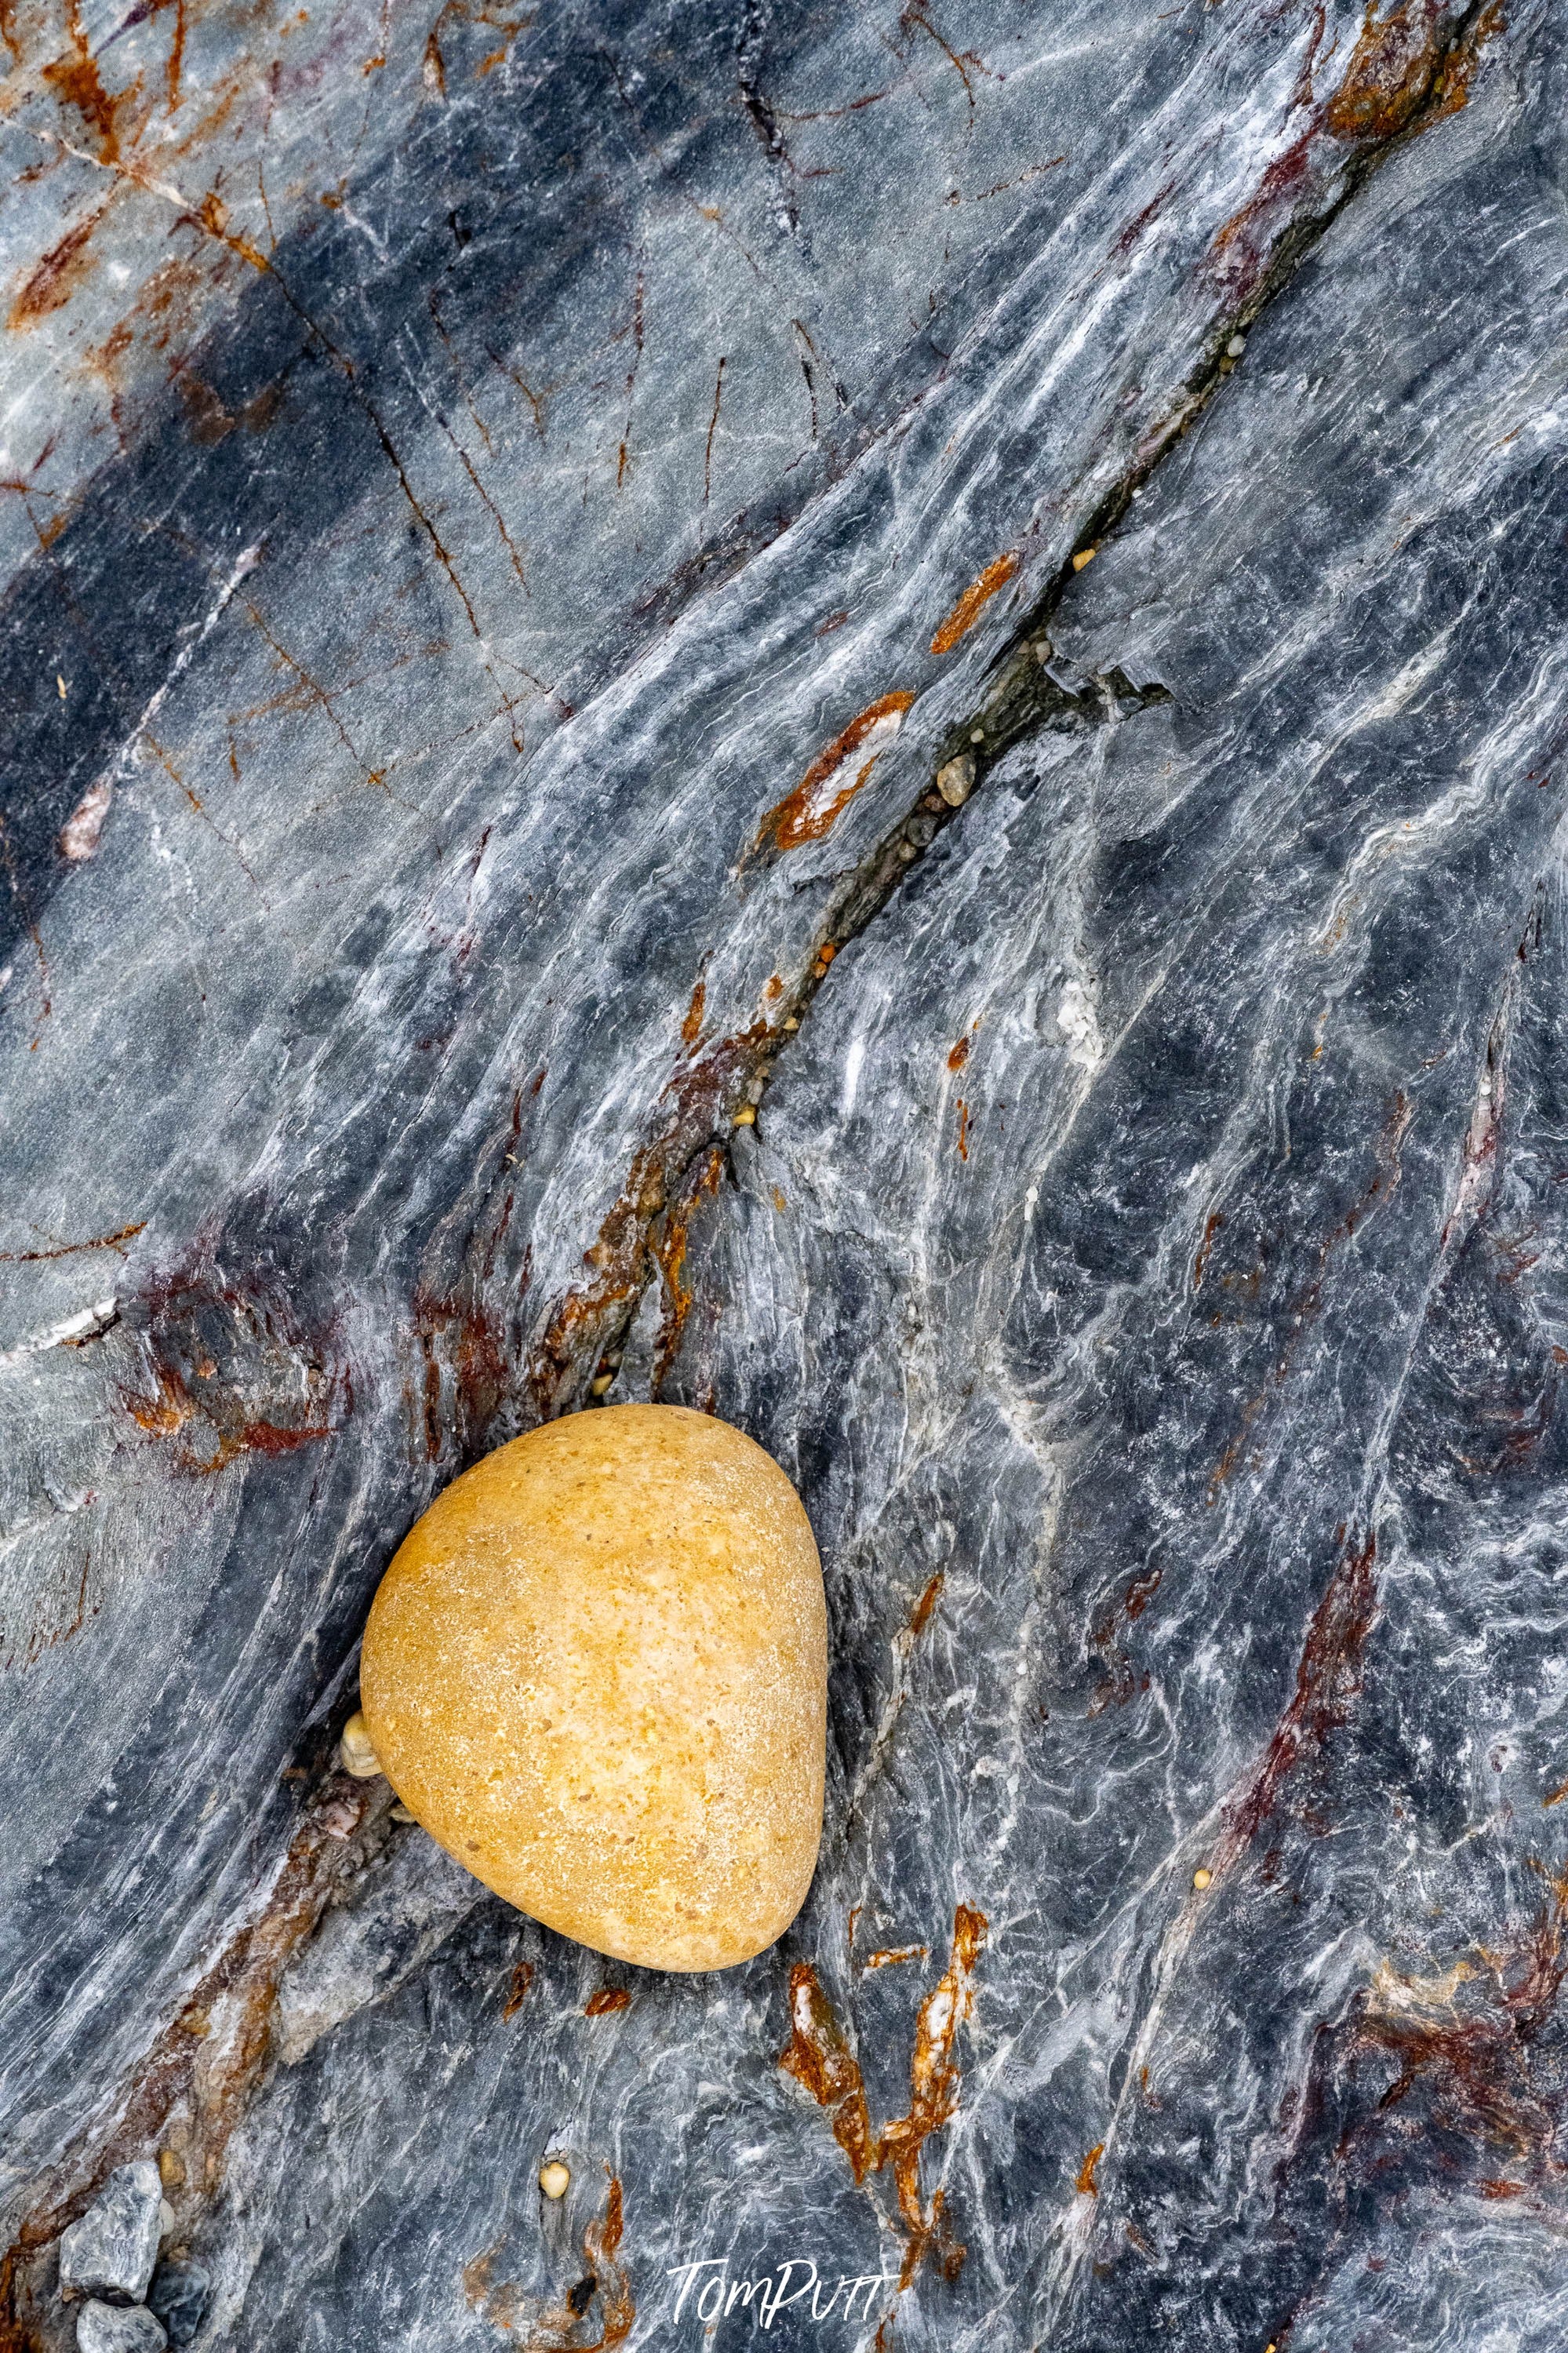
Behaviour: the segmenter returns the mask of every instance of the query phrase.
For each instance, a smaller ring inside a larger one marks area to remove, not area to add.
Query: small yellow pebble
[[[1201,1866],[1194,1873],[1193,1883],[1194,1888],[1200,1893],[1205,1891],[1212,1883],[1212,1873],[1208,1868]]]
[[[558,2200],[564,2196],[571,2181],[570,2170],[564,2163],[557,2159],[546,2163],[541,2169],[539,2176],[540,2188],[546,2198]]]
[[[733,1124],[737,1127],[755,1124],[755,1105],[748,1103],[742,1105],[735,1116]]]
[[[596,1398],[604,1396],[613,1384],[616,1374],[612,1371],[596,1376],[591,1384],[591,1394]]]
[[[1075,572],[1080,571],[1091,562],[1098,550],[1092,547],[1075,553],[1072,558],[1072,567]]]
[[[182,2159],[174,2148],[166,2147],[159,2151],[158,2166],[161,2181],[164,2190],[184,2187],[186,2179],[186,2171]]]
[[[383,1769],[374,1749],[363,1713],[357,1711],[346,1721],[340,1741],[340,1757],[343,1768],[354,1778],[368,1778],[379,1776]]]

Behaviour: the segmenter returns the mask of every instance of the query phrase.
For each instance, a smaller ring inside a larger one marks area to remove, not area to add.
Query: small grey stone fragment
[[[169,2340],[161,2323],[145,2306],[115,2306],[95,2300],[85,2303],[78,2314],[77,2338],[79,2353],[162,2353]]]
[[[103,2295],[137,2302],[144,2295],[156,2259],[161,2232],[162,2186],[156,2162],[143,2158],[116,2168],[94,2205],[63,2233],[60,2245],[60,2285],[63,2295]]]
[[[197,2333],[205,2312],[211,2288],[210,2274],[200,2264],[163,2263],[157,2266],[148,2295],[148,2306],[166,2327],[170,2343],[176,2347],[187,2346]]]

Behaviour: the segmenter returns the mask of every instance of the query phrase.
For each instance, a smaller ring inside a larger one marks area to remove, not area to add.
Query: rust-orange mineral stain
[[[1075,2185],[1078,2194],[1098,2197],[1099,2188],[1097,2177],[1099,2166],[1105,2151],[1105,2142],[1095,2145],[1085,2158],[1078,2175]]]
[[[624,2230],[622,2186],[617,2177],[610,2176],[605,2212],[584,2230],[581,2253],[602,2315],[599,2334],[588,2341],[580,2334],[593,2298],[577,2301],[584,2284],[575,2286],[562,2306],[542,2309],[518,2341],[520,2353],[611,2353],[627,2338],[635,2323],[637,2308],[626,2271],[616,2258]],[[514,2337],[524,2325],[528,2298],[514,2282],[496,2282],[492,2276],[505,2242],[504,2235],[462,2268],[461,2277],[466,2303],[496,2327]]]
[[[1324,126],[1336,137],[1346,141],[1388,140],[1404,128],[1426,95],[1439,60],[1440,39],[1432,0],[1404,0],[1379,19],[1370,5],[1344,77],[1324,111]]]
[[[830,2116],[835,2138],[845,2152],[857,2185],[880,2163],[872,2137],[863,2081],[858,2063],[849,2047],[829,2000],[810,1964],[796,1963],[790,1974],[791,2040],[779,2063]]]
[[[25,332],[69,301],[73,290],[92,267],[92,258],[88,249],[92,234],[107,208],[106,205],[70,229],[37,263],[10,306],[6,324],[13,332]]]
[[[910,1631],[911,1638],[916,1639],[922,1633],[934,1609],[945,1583],[945,1572],[938,1570],[930,1578],[916,1604],[910,1621]]]
[[[924,2142],[950,2120],[958,2105],[962,2080],[953,2054],[957,2033],[973,2009],[973,1970],[987,1936],[987,1921],[979,1910],[961,1904],[955,1911],[950,1964],[918,2011],[911,2060],[910,2109],[873,2137],[861,2071],[826,1993],[810,1965],[797,1964],[790,1975],[792,2039],[779,2062],[831,2116],[834,2136],[844,2149],[857,2184],[890,2165],[908,2243],[900,2278],[900,2293],[909,2286],[928,2253],[936,2248],[944,2275],[955,2278],[967,2251],[948,2233],[940,2189],[926,2208],[921,2194],[920,2159]]]
[[[896,737],[915,698],[911,691],[900,691],[879,697],[838,733],[813,760],[797,786],[768,813],[759,831],[755,849],[784,851],[825,838],[868,780],[877,759]]]
[[[966,588],[939,627],[931,642],[931,653],[943,657],[955,647],[974,625],[985,605],[1017,575],[1021,560],[1016,553],[1008,553],[996,559]]]

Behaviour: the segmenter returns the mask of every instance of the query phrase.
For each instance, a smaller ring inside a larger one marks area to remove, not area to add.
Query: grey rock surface
[[[425,5],[239,14],[188,5],[14,24],[1,662],[5,757],[0,1073],[8,1112],[0,1296],[0,2179],[16,2341],[68,2346],[53,2253],[118,2165],[162,2152],[182,2258],[212,2276],[202,2346],[405,2349],[773,2344],[854,2348],[1556,2348],[1565,2113],[1564,1203],[1565,87],[1556,5],[1010,9]],[[831,1770],[822,1869],[790,1936],[747,1968],[689,1981],[611,1968],[494,1902],[333,1761],[368,1598],[407,1525],[458,1468],[608,1388],[713,1409],[767,1444],[800,1484],[823,1550],[833,1625]]]
[[[76,2341],[79,2353],[162,2353],[169,2339],[162,2324],[145,2306],[120,2306],[95,2301],[81,2305],[77,2316]]]
[[[190,2345],[199,2331],[210,2298],[211,2279],[205,2268],[194,2263],[161,2262],[148,2290],[148,2307],[164,2327],[169,2342],[177,2347]]]
[[[157,2164],[146,2159],[118,2167],[88,2211],[61,2234],[59,2252],[60,2287],[66,2295],[114,2297],[138,2303],[145,2295],[156,2260],[163,2227],[163,2195]]]

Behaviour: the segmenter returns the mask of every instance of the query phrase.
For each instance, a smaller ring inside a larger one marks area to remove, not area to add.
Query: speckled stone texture
[[[1568,1029],[1565,21],[1551,0],[938,8],[378,5],[111,7],[6,11],[0,627],[5,728],[0,1348],[0,2185],[6,2347],[65,2353],[58,2242],[118,2165],[161,2155],[172,2260],[211,2274],[199,2348],[394,2353],[645,2347],[1221,2353],[1555,2353],[1564,2336],[1567,1957]],[[814,1894],[782,1946],[740,1970],[686,1981],[603,1963],[507,1910],[333,1760],[369,1598],[407,1527],[458,1468],[594,1393],[709,1406],[761,1440],[797,1480],[822,1548],[832,1627],[827,1829]]]

